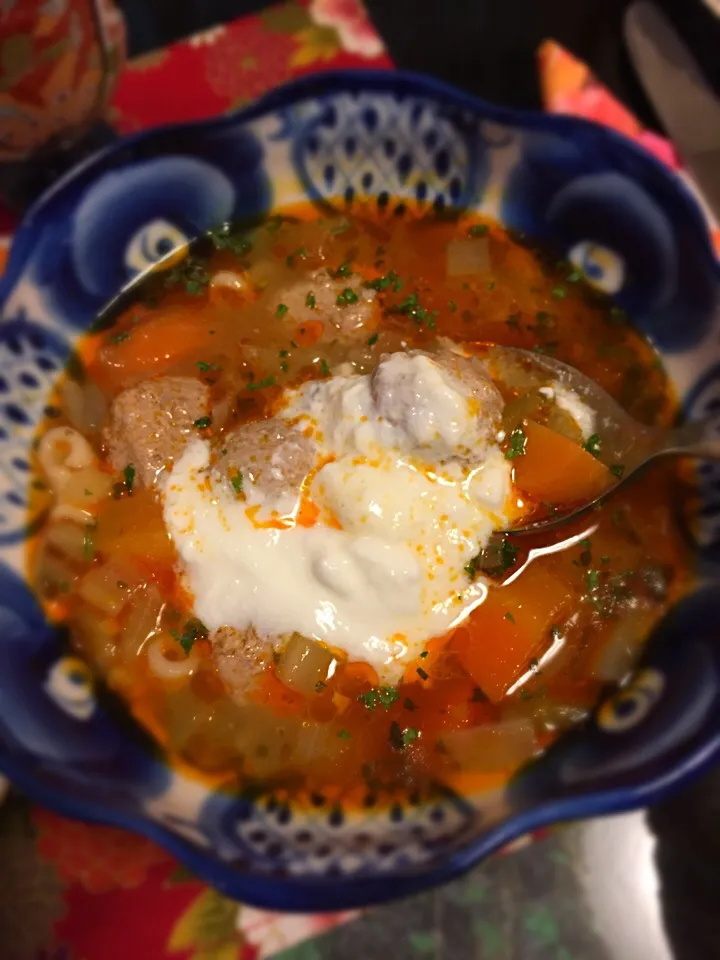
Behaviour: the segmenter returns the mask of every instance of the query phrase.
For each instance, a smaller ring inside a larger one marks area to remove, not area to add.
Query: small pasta
[[[167,681],[188,678],[196,671],[199,665],[199,656],[197,652],[191,649],[188,655],[172,659],[166,655],[167,641],[161,636],[157,636],[147,646],[147,652],[148,664],[153,674],[160,679]]]
[[[56,498],[57,503],[51,514],[53,519],[62,519],[85,523],[92,519],[91,507],[100,500],[107,496],[112,486],[112,477],[98,468],[94,451],[88,441],[75,429],[65,426],[50,429],[40,440],[38,451],[39,463]]]

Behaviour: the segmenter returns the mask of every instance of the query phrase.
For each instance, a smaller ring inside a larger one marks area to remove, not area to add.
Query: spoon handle
[[[704,420],[696,422],[688,422],[675,429],[668,432],[664,446],[658,454],[683,456],[711,460],[720,460],[720,438],[716,421]]]

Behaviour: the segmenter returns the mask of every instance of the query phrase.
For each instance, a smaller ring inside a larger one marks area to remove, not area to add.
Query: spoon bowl
[[[551,516],[501,531],[503,535],[519,536],[551,531],[574,520],[603,502],[638,472],[662,456],[680,456],[701,459],[720,459],[720,441],[712,432],[708,421],[688,422],[672,429],[644,425],[635,420],[598,384],[575,368],[546,355],[518,348],[492,345],[482,355],[488,360],[492,374],[500,380],[512,380],[520,372],[537,374],[539,386],[557,384],[575,393],[595,414],[595,430],[601,440],[601,452],[598,458],[609,467],[616,467],[615,480],[590,501],[572,506]]]

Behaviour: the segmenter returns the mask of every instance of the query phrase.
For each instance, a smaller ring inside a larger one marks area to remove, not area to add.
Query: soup
[[[652,626],[689,585],[689,562],[670,509],[677,477],[671,464],[657,466],[594,512],[559,532],[516,541],[497,532],[590,497],[623,472],[623,464],[604,461],[602,426],[580,398],[531,365],[498,371],[485,350],[490,343],[516,346],[565,361],[592,377],[642,421],[669,424],[676,410],[664,373],[650,346],[571,264],[551,260],[496,225],[470,216],[427,218],[335,215],[300,206],[245,229],[224,226],[168,259],[121,299],[84,340],[62,380],[37,441],[32,510],[38,531],[29,555],[32,580],[50,618],[67,625],[75,647],[177,761],[222,780],[345,791],[370,783],[415,790],[439,781],[461,789],[503,778],[588,714],[606,684],[623,680]]]

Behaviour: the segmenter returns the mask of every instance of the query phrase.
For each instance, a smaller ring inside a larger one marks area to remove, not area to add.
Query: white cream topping
[[[550,400],[554,401],[558,407],[568,413],[576,423],[581,431],[586,441],[595,431],[596,414],[590,407],[581,400],[577,393],[557,383],[553,383],[551,386],[539,388],[539,392]]]
[[[498,448],[479,445],[481,455],[470,467],[465,459],[469,446],[483,434],[483,424],[460,383],[426,357],[397,354],[383,360],[373,375],[334,378],[310,383],[287,393],[287,404],[281,415],[314,434],[320,457],[308,494],[321,513],[313,527],[259,528],[247,510],[254,497],[250,488],[246,500],[236,498],[225,482],[208,471],[210,452],[207,441],[195,440],[175,465],[165,487],[164,519],[179,552],[186,585],[193,596],[195,612],[211,631],[226,624],[242,630],[252,625],[264,636],[276,637],[296,631],[345,650],[351,659],[368,661],[390,682],[398,679],[404,663],[418,656],[427,640],[445,632],[485,598],[483,581],[469,582],[463,567],[507,520],[503,511],[510,492],[510,466]],[[276,506],[287,512],[285,496]],[[264,503],[263,518],[273,504]]]

